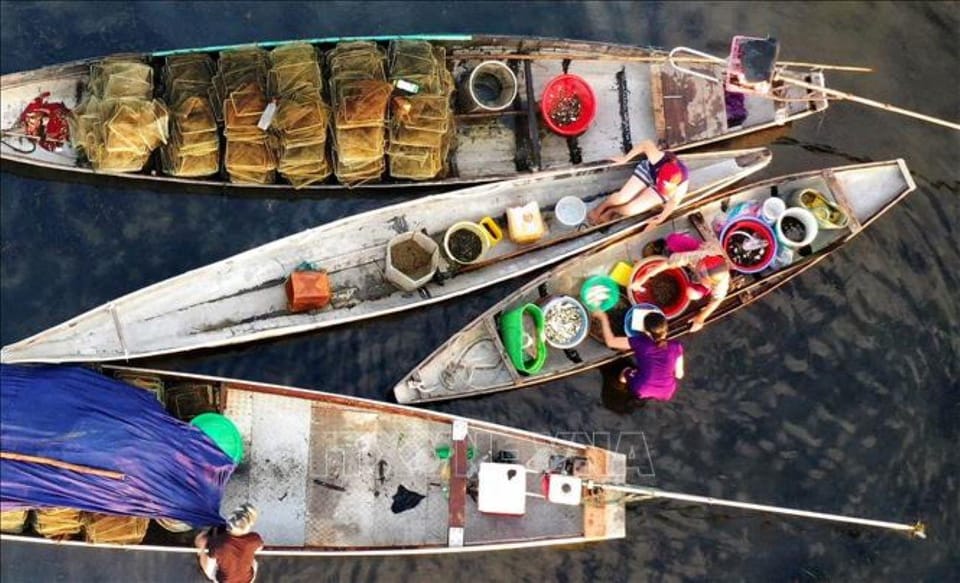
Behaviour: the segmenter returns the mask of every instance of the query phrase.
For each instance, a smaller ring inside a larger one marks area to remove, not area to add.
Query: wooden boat
[[[445,51],[448,72],[459,82],[454,102],[456,145],[448,156],[446,174],[421,181],[386,178],[379,182],[366,182],[364,186],[394,189],[413,186],[459,185],[507,179],[535,172],[560,169],[601,161],[622,153],[643,139],[656,139],[663,146],[679,151],[787,123],[824,110],[828,104],[817,92],[802,88],[787,88],[784,102],[747,94],[744,104],[746,117],[732,125],[728,123],[724,85],[692,76],[670,66],[664,50],[603,43],[524,37],[473,35],[419,35],[312,39],[146,53],[131,55],[153,66],[157,80],[166,57],[188,54],[218,56],[220,52],[251,46],[274,50],[299,42],[309,42],[322,53],[345,41],[372,40],[384,48],[393,40],[425,41]],[[180,187],[215,187],[219,190],[238,188],[277,192],[292,188],[283,178],[272,184],[230,183],[221,162],[220,174],[190,178],[164,175],[156,150],[141,172],[95,171],[69,142],[52,151],[36,145],[39,139],[26,134],[20,117],[32,101],[46,94],[48,103],[62,103],[72,111],[87,97],[91,70],[106,59],[87,59],[25,72],[8,74],[0,78],[3,138],[0,142],[0,159],[15,166],[81,175],[118,177],[135,183],[166,183]],[[578,137],[564,137],[548,131],[537,109],[546,83],[563,73],[577,74],[592,87],[598,111],[590,129]],[[459,93],[474,67],[489,59],[508,63],[517,78],[517,97],[506,110],[467,112],[475,108]],[[824,84],[822,72],[800,69],[794,74],[820,88]],[[308,190],[329,190],[343,187],[332,179],[304,187]],[[700,63],[701,70],[722,74],[722,65]],[[158,80],[153,95],[164,95]]]
[[[617,241],[561,264],[534,279],[481,315],[437,349],[395,386],[394,393],[399,403],[419,403],[466,397],[531,386],[588,370],[623,357],[622,353],[609,349],[595,337],[589,337],[571,352],[551,348],[543,369],[526,377],[517,371],[506,354],[499,330],[499,320],[504,311],[547,297],[566,295],[576,298],[586,277],[608,273],[617,262],[635,263],[642,258],[645,245],[676,231],[686,232],[702,241],[716,241],[717,235],[710,226],[734,206],[747,201],[759,201],[777,193],[784,197],[807,188],[813,188],[844,211],[849,220],[844,228],[820,230],[805,255],[796,255],[792,262],[754,274],[734,273],[729,295],[706,322],[712,323],[757,300],[817,264],[846,243],[915,188],[915,184],[903,159],[841,167],[780,177],[716,195],[676,221],[670,221],[646,233],[621,237]],[[670,337],[680,337],[688,331],[690,320],[703,304],[693,304],[670,322]],[[615,334],[623,334],[623,310],[629,305],[624,296],[616,316],[609,317]]]
[[[4,362],[103,361],[134,358],[232,344],[290,334],[387,314],[455,297],[533,270],[602,243],[617,234],[641,227],[643,216],[584,230],[564,228],[553,220],[552,209],[563,196],[577,196],[592,206],[603,195],[619,188],[631,174],[631,167],[603,165],[545,174],[428,197],[366,212],[292,235],[131,293],[32,337],[3,348],[0,358]],[[518,246],[506,240],[493,247],[484,262],[463,266],[441,259],[437,277],[414,292],[402,291],[384,278],[388,243],[401,232],[420,231],[441,242],[446,230],[459,221],[477,221],[487,216],[498,218],[516,204],[537,203],[551,231],[536,243]],[[760,149],[681,155],[690,170],[690,191],[682,205],[690,205],[767,165],[770,152]],[[333,300],[323,309],[294,313],[289,310],[284,281],[305,261],[321,268],[328,274]]]
[[[623,485],[627,461],[623,454],[450,415],[345,396],[281,386],[151,370],[105,367],[103,373],[144,386],[163,386],[169,410],[191,415],[214,408],[234,422],[243,437],[244,457],[227,484],[221,507],[224,516],[244,502],[253,503],[260,515],[256,528],[268,545],[263,554],[369,555],[434,553],[493,550],[576,543],[624,537],[625,514],[621,495],[614,493],[584,498],[580,504],[555,503],[538,494],[544,472]],[[520,479],[534,496],[522,496],[526,509],[522,515],[508,516],[479,512],[477,499],[468,494],[468,486],[475,490],[480,464],[509,458],[526,468]],[[125,548],[175,552],[196,552],[191,543],[196,532],[174,535],[152,521],[143,544]],[[416,507],[402,512],[391,511],[392,497],[400,486],[424,496]],[[186,408],[175,407],[171,396],[175,391],[193,393],[201,386],[204,399]],[[38,537],[3,535],[3,539],[54,542]],[[437,449],[449,449],[449,460],[438,459]],[[90,544],[64,541],[53,544]]]
[[[282,386],[163,371],[105,366],[101,372],[166,397],[167,409],[183,416],[216,410],[234,422],[242,436],[244,456],[226,484],[220,512],[226,514],[243,503],[252,503],[260,513],[254,529],[266,542],[259,556],[361,556],[475,552],[577,544],[625,537],[625,504],[638,499],[670,498],[882,527],[924,536],[923,525],[896,524],[694,496],[626,485],[626,454],[436,412],[356,398]],[[192,526],[150,515],[151,520],[140,545],[46,539],[31,533],[1,534],[0,541],[194,554]],[[414,491],[423,498],[410,508],[393,507],[395,492]],[[182,399],[171,405],[170,394],[204,395],[203,399]]]

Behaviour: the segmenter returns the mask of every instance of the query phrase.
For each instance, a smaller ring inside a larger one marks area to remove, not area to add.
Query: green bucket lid
[[[217,444],[219,448],[233,460],[235,464],[239,464],[243,456],[243,446],[241,434],[233,422],[225,416],[215,413],[203,413],[192,420],[190,424],[198,428]]]

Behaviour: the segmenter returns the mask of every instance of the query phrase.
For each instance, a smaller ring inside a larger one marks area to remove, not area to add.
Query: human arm
[[[684,358],[682,354],[676,360],[674,375],[676,379],[682,379],[684,375]]]
[[[607,347],[613,350],[622,351],[626,351],[631,349],[628,338],[615,336],[612,331],[609,320],[609,318],[605,312],[597,310],[591,314],[600,323],[604,342]]]
[[[692,319],[691,323],[690,332],[693,333],[698,331],[702,328],[709,317],[719,306],[722,302],[724,298],[714,298]]]
[[[664,154],[652,140],[645,140],[634,146],[627,154],[611,157],[611,161],[620,164],[626,163],[634,158],[641,153],[645,154],[650,163],[655,164],[661,159]]]
[[[690,332],[696,332],[701,329],[711,314],[717,309],[729,292],[730,284],[730,275],[728,270],[717,276],[711,287],[710,301],[693,319],[691,325]]]
[[[656,276],[674,267],[669,261],[665,261],[658,264],[654,267],[644,272],[644,273],[640,278],[630,284],[627,288],[631,291],[643,291],[646,282]]]

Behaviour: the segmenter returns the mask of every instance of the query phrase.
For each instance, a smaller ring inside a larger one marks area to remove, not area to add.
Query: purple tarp
[[[42,457],[82,466],[123,473],[123,479],[96,476],[38,463],[0,459],[0,506],[4,510],[27,507],[66,507],[112,514],[175,519],[199,526],[224,524],[218,510],[226,483],[234,468],[232,460],[201,431],[170,416],[151,393],[81,367],[0,365],[0,451]]]

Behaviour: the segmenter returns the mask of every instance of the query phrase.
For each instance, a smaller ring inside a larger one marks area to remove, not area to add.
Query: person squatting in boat
[[[694,278],[687,292],[689,298],[694,302],[709,296],[709,301],[691,321],[690,332],[696,332],[701,329],[709,316],[717,309],[729,292],[730,276],[726,261],[721,250],[714,244],[701,244],[689,237],[681,234],[675,234],[667,237],[667,248],[672,251],[666,261],[647,271],[629,286],[630,291],[643,291],[645,283],[653,277],[669,269],[687,267]]]
[[[642,402],[649,400],[670,401],[677,391],[678,381],[684,374],[683,348],[679,341],[667,340],[668,328],[667,320],[661,313],[651,312],[644,317],[643,333],[630,337],[613,335],[608,315],[604,312],[597,310],[592,315],[601,325],[604,342],[608,348],[620,351],[632,350],[635,366],[624,368],[620,375],[620,382],[626,384],[631,394]]]
[[[653,141],[645,140],[633,148],[625,155],[610,159],[619,164],[625,163],[642,153],[644,156],[636,166],[632,175],[619,191],[609,196],[588,214],[590,224],[597,225],[620,218],[632,216],[649,211],[662,206],[662,211],[648,221],[645,230],[653,228],[672,214],[687,193],[689,182],[689,173],[687,167],[671,152],[659,149]]]
[[[252,504],[243,504],[240,508],[236,509],[227,520],[226,531],[204,531],[196,536],[195,545],[198,549],[198,557],[201,570],[208,579],[217,583],[252,583],[256,577],[258,566],[254,554],[263,548],[263,539],[259,534],[251,531],[259,513]]]

